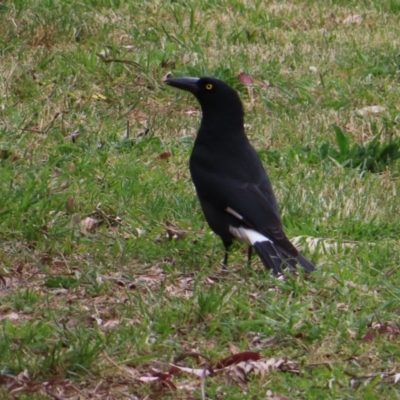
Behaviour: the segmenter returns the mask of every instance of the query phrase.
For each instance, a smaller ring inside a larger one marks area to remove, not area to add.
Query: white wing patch
[[[252,229],[241,227],[236,228],[231,226],[230,225],[229,229],[233,236],[249,245],[253,246],[255,243],[260,242],[269,242],[273,243],[272,241],[263,235],[256,231]]]
[[[224,210],[231,214],[235,217],[241,220],[243,220],[243,217],[238,213],[236,211],[229,207],[228,207]]]

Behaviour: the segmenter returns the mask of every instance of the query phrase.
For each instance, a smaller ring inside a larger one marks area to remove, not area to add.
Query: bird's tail
[[[272,269],[273,273],[276,275],[282,274],[284,269],[296,269],[297,264],[303,267],[305,271],[309,273],[315,270],[315,266],[310,261],[300,254],[296,255],[296,257],[292,257],[285,254],[270,241],[265,241],[261,242],[257,242],[253,245],[257,253],[262,261],[264,265],[267,269]]]

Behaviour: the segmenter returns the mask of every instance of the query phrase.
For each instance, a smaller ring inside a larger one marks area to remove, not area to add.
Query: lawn
[[[398,0],[306,0],[302,1],[198,0],[3,0],[0,7],[0,398],[37,399],[281,399],[400,399],[400,160],[400,4]],[[204,220],[188,171],[188,162],[201,115],[194,97],[163,85],[163,77],[170,72],[175,76],[216,76],[239,91],[246,111],[246,132],[263,161],[275,190],[287,235],[318,268],[311,276],[291,275],[277,281],[255,256],[249,269],[245,246],[233,245],[228,274],[221,271],[223,247]]]

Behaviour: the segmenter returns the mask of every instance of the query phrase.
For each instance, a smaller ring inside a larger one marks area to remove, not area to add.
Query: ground
[[[400,221],[399,179],[400,175],[400,86],[400,3],[396,0],[337,1],[161,0],[148,1],[84,0],[78,2],[55,0],[7,0],[0,3],[0,398],[39,399],[339,399],[400,399],[399,251]],[[195,99],[161,83],[168,72],[175,76],[217,76],[238,90],[246,111],[246,131],[269,173],[279,203],[286,232],[300,250],[318,266],[312,276],[288,275],[284,281],[273,278],[256,257],[248,268],[246,249],[238,244],[232,249],[228,274],[221,271],[223,246],[204,221],[189,175],[188,162],[201,115]]]

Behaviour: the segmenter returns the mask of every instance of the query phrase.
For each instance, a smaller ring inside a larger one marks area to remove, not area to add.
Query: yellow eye
[[[206,86],[205,86],[207,90],[211,90],[213,87],[213,85],[209,83],[210,84],[206,84]]]

